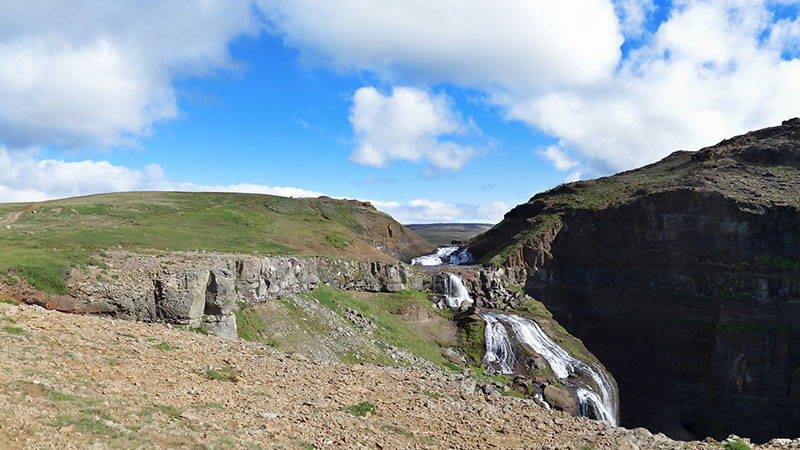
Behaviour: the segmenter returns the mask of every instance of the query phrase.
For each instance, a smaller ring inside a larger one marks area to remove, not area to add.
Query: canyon
[[[600,179],[567,184],[539,195],[510,211],[499,225],[470,241],[470,251],[483,263],[504,266],[531,296],[543,302],[569,331],[586,343],[617,379],[620,388],[621,422],[624,426],[642,426],[682,439],[738,433],[762,442],[776,436],[797,436],[800,432],[800,272],[800,119],[792,119],[778,126],[735,137],[696,152],[679,151],[650,166]]]

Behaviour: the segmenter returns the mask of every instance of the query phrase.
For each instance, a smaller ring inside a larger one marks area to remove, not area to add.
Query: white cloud
[[[620,18],[622,31],[626,36],[637,37],[641,37],[645,32],[643,26],[649,15],[655,10],[655,6],[653,0],[613,0],[615,10]]]
[[[350,121],[356,134],[357,146],[349,158],[354,162],[375,167],[385,167],[394,160],[425,161],[437,170],[458,170],[476,154],[476,149],[443,139],[447,135],[467,133],[469,127],[451,107],[445,95],[430,95],[426,92],[418,89],[406,87],[394,87],[391,95],[382,94],[372,87],[363,87],[354,94],[350,117]]]
[[[318,197],[322,193],[291,187],[269,186],[253,184],[223,185],[200,185],[189,183],[181,183],[167,180],[161,167],[156,164],[147,165],[142,171],[114,165],[106,161],[89,161],[69,162],[58,160],[37,160],[35,151],[9,151],[0,147],[0,167],[5,168],[0,174],[0,202],[40,201],[82,195],[111,192],[148,190],[235,192],[256,193],[300,197]]]
[[[686,1],[670,15],[646,45],[632,53],[611,81],[588,88],[563,89],[530,98],[498,96],[495,101],[508,107],[508,118],[521,120],[558,138],[574,152],[592,175],[606,174],[650,163],[678,149],[696,149],[746,131],[779,124],[783,120],[800,114],[800,59],[784,60],[781,53],[797,46],[796,32],[798,21],[783,21],[770,31],[771,16],[763,4],[758,2],[721,0],[705,2]],[[769,38],[761,40],[765,32]]]
[[[258,31],[249,0],[213,0],[140,2],[132,0],[119,0],[111,2],[92,2],[61,0],[46,0],[38,2],[4,2],[0,8],[0,141],[11,147],[49,146],[111,146],[119,144],[134,145],[137,138],[151,133],[153,122],[179,117],[179,112],[172,80],[179,77],[205,74],[209,71],[234,67],[226,46],[237,36]]]
[[[560,171],[566,171],[579,165],[579,162],[572,160],[560,144],[559,146],[553,145],[549,146],[545,149],[537,152],[541,157],[551,162],[556,169]]]
[[[612,4],[606,0],[575,0],[567,2],[555,2],[548,0],[437,0],[343,0],[337,1],[297,0],[289,2],[278,0],[257,0],[273,31],[282,36],[286,44],[300,50],[302,57],[308,64],[319,65],[341,71],[370,71],[395,84],[398,80],[429,85],[444,82],[471,87],[509,89],[521,93],[575,85],[591,85],[609,77],[619,61],[622,38]]]
[[[480,205],[470,204],[456,204],[426,199],[415,199],[405,203],[368,200],[379,210],[385,212],[403,224],[416,223],[467,223],[471,222],[490,223],[498,223],[509,209],[508,204],[500,201],[496,201]]]

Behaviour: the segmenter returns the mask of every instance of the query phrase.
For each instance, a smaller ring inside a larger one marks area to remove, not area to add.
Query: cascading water
[[[590,390],[588,386],[581,386],[573,384],[576,389],[580,403],[580,412],[582,416],[589,416],[591,411],[598,419],[611,424],[617,425],[617,397],[614,385],[606,372],[573,357],[564,349],[546,335],[536,322],[514,315],[484,311],[479,314],[486,323],[485,339],[486,343],[486,350],[483,361],[487,366],[492,367],[504,374],[513,374],[516,358],[508,331],[509,327],[519,343],[528,345],[534,351],[546,359],[557,377],[565,380],[571,375],[578,373],[588,376],[596,385],[597,392]]]
[[[449,264],[464,264],[474,261],[472,256],[469,252],[467,247],[456,253],[460,247],[456,246],[449,246],[447,247],[439,247],[435,253],[418,257],[412,259],[412,265],[429,266],[437,266]]]
[[[465,286],[462,279],[459,275],[447,272],[443,273],[444,293],[445,301],[448,307],[456,309],[461,307],[465,302],[472,305],[473,301],[468,292]]]

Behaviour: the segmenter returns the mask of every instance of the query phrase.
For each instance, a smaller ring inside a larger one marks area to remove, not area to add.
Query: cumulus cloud
[[[798,19],[786,19],[773,26],[771,14],[762,2],[720,0],[704,2],[686,1],[676,8],[645,45],[630,54],[611,81],[588,88],[564,89],[528,98],[504,96],[495,98],[496,102],[507,107],[509,118],[520,120],[559,138],[574,151],[592,174],[605,174],[650,163],[678,149],[694,149],[715,143],[724,138],[750,130],[778,124],[783,120],[800,114],[800,59],[785,59],[787,52],[797,48]]]
[[[307,63],[344,71],[370,71],[395,84],[397,80],[429,85],[444,82],[473,87],[509,89],[526,93],[566,86],[591,85],[610,76],[620,57],[622,38],[613,5],[607,0],[574,0],[569,2],[500,0],[441,0],[433,2],[426,0],[342,0],[334,2],[311,0],[257,0],[273,31],[281,36],[286,44],[299,50]]]
[[[445,95],[431,95],[419,89],[406,87],[395,87],[390,95],[385,95],[370,87],[363,87],[355,93],[350,114],[350,121],[356,136],[357,146],[350,158],[353,162],[374,167],[385,167],[395,160],[424,161],[437,170],[458,170],[476,154],[475,147],[462,145],[442,137],[454,134],[464,134],[468,132],[468,127],[458,113],[453,111]]]
[[[495,201],[480,205],[472,204],[457,204],[426,199],[415,199],[405,203],[369,200],[376,208],[390,215],[403,224],[416,223],[432,223],[449,222],[454,223],[459,222],[464,223],[475,222],[498,223],[509,209],[508,204],[500,201]]]
[[[146,190],[168,190],[259,193],[284,196],[305,197],[318,197],[322,193],[291,187],[269,186],[253,184],[223,185],[203,185],[175,182],[166,179],[163,168],[156,164],[146,165],[142,171],[114,165],[106,161],[95,161],[89,160],[74,162],[48,159],[38,160],[34,151],[10,151],[0,147],[0,167],[5,168],[0,174],[0,202],[40,201],[82,195],[111,192]]]
[[[178,117],[179,113],[172,81],[176,78],[204,74],[212,70],[234,68],[227,46],[238,35],[257,32],[258,27],[252,13],[252,4],[247,0],[172,0],[144,3],[132,0],[105,2],[46,0],[37,2],[8,1],[0,7],[0,139],[7,147],[54,146],[109,146],[135,143],[137,138],[150,134],[154,122]]]
[[[566,151],[564,150],[562,145],[551,145],[545,149],[537,152],[542,158],[551,162],[556,169],[560,171],[566,171],[579,165],[580,163],[570,158]]]

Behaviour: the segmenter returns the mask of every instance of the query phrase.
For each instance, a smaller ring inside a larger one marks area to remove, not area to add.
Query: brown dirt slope
[[[540,408],[529,402],[513,398],[480,396],[462,392],[461,375],[421,374],[412,370],[371,366],[317,363],[261,345],[206,336],[161,325],[119,321],[101,317],[68,315],[29,306],[0,303],[0,365],[3,369],[3,381],[0,385],[0,448],[159,448],[175,446],[218,448],[717,448],[703,442],[680,443],[641,429],[629,430]]]

